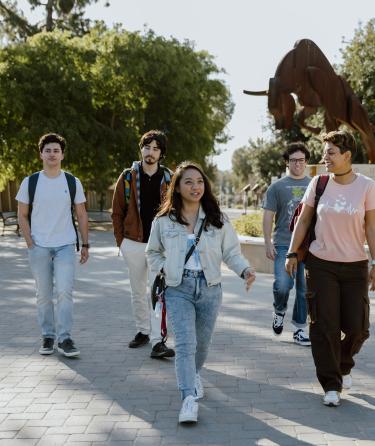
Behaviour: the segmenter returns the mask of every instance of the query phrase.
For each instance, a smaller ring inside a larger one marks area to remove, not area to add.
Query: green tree
[[[65,166],[83,179],[86,188],[103,192],[131,161],[139,158],[137,141],[143,132],[152,128],[159,128],[167,132],[169,138],[168,163],[172,167],[181,160],[190,158],[204,164],[215,151],[215,144],[227,141],[225,130],[233,109],[229,92],[223,82],[214,78],[220,71],[209,54],[195,51],[191,43],[158,37],[151,31],[144,34],[127,32],[119,28],[109,31],[99,25],[81,38],[71,38],[70,34],[60,32],[40,33],[23,42],[3,48],[0,52],[0,177],[7,179],[28,174],[40,166],[35,147],[39,136],[48,131],[56,131],[66,136],[68,143]]]
[[[371,122],[375,125],[375,26],[375,17],[364,25],[358,27],[355,31],[353,39],[341,50],[343,62],[340,68],[340,73],[349,83],[367,111]],[[358,152],[354,161],[360,163],[367,162],[367,158],[366,151],[358,134],[355,134],[358,148]]]
[[[96,0],[27,0],[32,10],[39,9],[43,9],[45,18],[42,23],[31,23],[19,8],[17,0],[0,0],[0,15],[3,19],[0,25],[0,34],[5,39],[9,41],[16,41],[23,40],[44,30],[49,32],[55,29],[71,31],[75,35],[82,35],[88,32],[91,26],[91,21],[84,17],[85,9],[88,5],[99,2]],[[109,6],[109,2],[105,1],[103,6]]]
[[[346,78],[368,112],[371,122],[375,123],[375,31],[375,17],[366,24],[358,27],[355,31],[353,39],[341,50],[343,59],[343,62],[340,68],[341,74]]]

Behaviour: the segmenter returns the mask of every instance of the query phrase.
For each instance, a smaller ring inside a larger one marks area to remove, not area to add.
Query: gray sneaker
[[[42,355],[50,355],[54,353],[54,340],[55,339],[46,337],[47,338],[43,338],[41,347],[39,349],[39,353]]]

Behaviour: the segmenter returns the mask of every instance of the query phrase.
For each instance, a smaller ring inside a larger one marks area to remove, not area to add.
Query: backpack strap
[[[325,174],[321,174],[323,175],[319,175],[319,176],[316,187],[315,195],[315,199],[314,206],[315,210],[316,210],[318,203],[328,183],[330,176]]]
[[[124,188],[125,192],[125,206],[128,202],[129,203],[131,189],[132,173],[131,168],[128,168],[123,171]]]
[[[317,183],[315,192],[314,209],[314,216],[313,216],[311,228],[312,228],[311,233],[310,241],[312,241],[316,239],[315,231],[315,227],[317,219],[317,209],[319,201],[324,192],[325,189],[328,183],[330,176],[331,175],[322,174],[321,176],[320,174]]]
[[[36,187],[39,177],[40,172],[36,172],[29,176],[28,186],[29,204],[29,209],[28,218],[30,226],[31,226],[31,216],[33,204],[36,188]]]
[[[76,192],[76,181],[74,176],[68,172],[64,172],[68,185],[71,203],[71,209],[72,221],[73,225],[76,235],[76,243],[77,251],[79,251],[79,241],[77,228],[75,223],[74,214],[74,203]],[[29,176],[28,188],[29,200],[29,212],[28,216],[30,227],[31,225],[31,216],[32,210],[35,194],[37,184],[39,177],[40,172],[36,172]]]
[[[160,166],[163,170],[165,184],[168,185],[171,183],[172,172],[166,167],[162,165]]]
[[[76,247],[78,252],[79,250],[79,240],[77,228],[75,221],[74,214],[74,204],[76,193],[76,181],[75,177],[71,174],[67,172],[64,172],[68,185],[71,203],[71,213],[73,226],[76,234]]]

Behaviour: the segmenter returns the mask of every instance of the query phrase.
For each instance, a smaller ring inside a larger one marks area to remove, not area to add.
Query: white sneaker
[[[193,423],[197,422],[198,416],[198,404],[195,399],[192,395],[188,395],[183,401],[181,409],[179,415],[179,423]]]
[[[298,329],[294,332],[293,337],[293,339],[296,344],[304,346],[311,346],[311,342],[308,335],[306,333],[303,329]]]
[[[342,378],[342,388],[345,389],[350,389],[352,387],[353,381],[352,383],[352,378],[350,374],[346,375],[343,375]]]
[[[327,391],[324,396],[323,399],[323,401],[324,405],[332,407],[335,407],[340,405],[340,393],[337,391]]]
[[[196,373],[195,378],[195,387],[196,399],[200,399],[203,398],[204,394],[204,388],[199,373]]]

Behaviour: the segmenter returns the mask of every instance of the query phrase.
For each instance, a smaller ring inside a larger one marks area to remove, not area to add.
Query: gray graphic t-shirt
[[[302,179],[294,179],[288,176],[286,176],[271,184],[267,190],[262,207],[275,212],[275,224],[273,236],[273,241],[274,245],[283,245],[288,246],[291,238],[291,233],[289,229],[289,224],[295,209],[300,202],[311,179],[311,178],[307,176]]]

